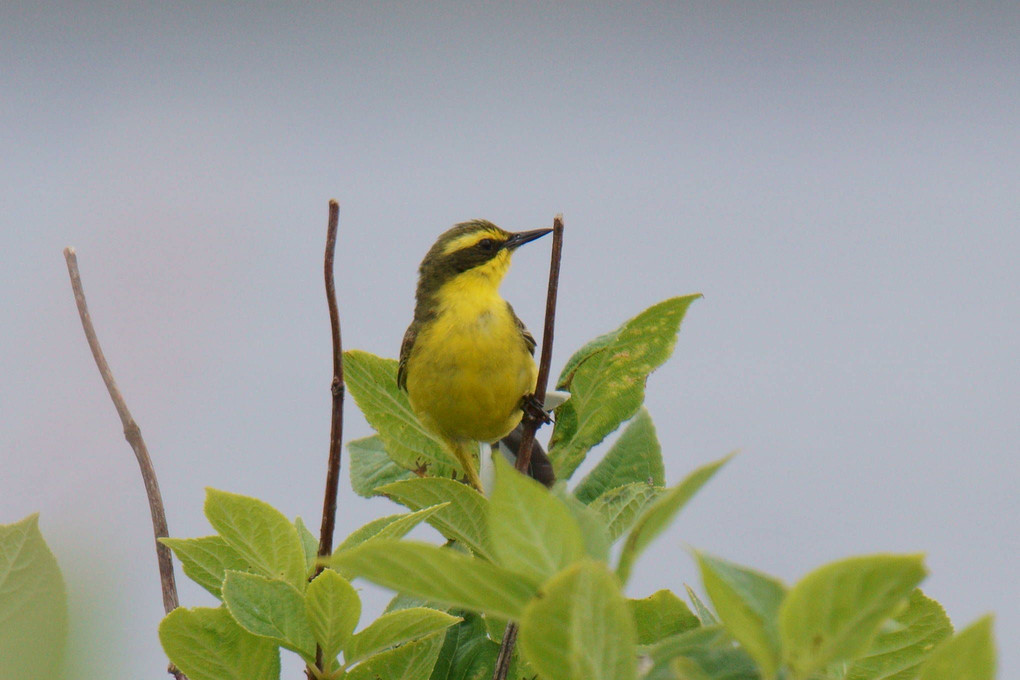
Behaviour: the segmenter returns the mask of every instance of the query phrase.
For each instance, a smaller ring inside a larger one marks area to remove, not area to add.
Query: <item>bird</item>
[[[486,220],[476,219],[455,225],[439,236],[420,263],[414,314],[401,343],[397,377],[398,386],[407,392],[409,404],[424,428],[442,440],[463,469],[467,482],[481,492],[482,486],[475,463],[479,443],[502,444],[514,453],[519,446],[524,408],[544,418],[541,405],[534,402],[537,369],[534,359],[536,341],[508,302],[499,295],[499,287],[510,266],[513,252],[551,232],[551,228],[511,233]],[[556,479],[547,455],[536,445],[532,453],[531,475],[549,487]]]

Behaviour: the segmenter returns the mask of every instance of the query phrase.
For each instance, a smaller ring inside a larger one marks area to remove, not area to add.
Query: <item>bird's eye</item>
[[[487,238],[481,240],[476,244],[479,249],[486,252],[492,252],[496,247],[496,242],[492,239]]]

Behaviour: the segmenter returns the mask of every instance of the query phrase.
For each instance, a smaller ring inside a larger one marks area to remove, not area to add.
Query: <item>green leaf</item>
[[[439,632],[430,636],[372,656],[356,666],[344,676],[345,680],[428,680],[443,644],[444,637]]]
[[[299,654],[307,661],[315,662],[315,640],[305,614],[303,594],[290,584],[280,580],[271,580],[259,575],[242,572],[228,571],[222,587],[223,599],[230,613],[240,626],[252,634],[268,638]]]
[[[331,563],[383,586],[451,606],[458,606],[507,618],[517,618],[538,587],[527,577],[477,558],[465,555],[450,549],[417,542],[380,539],[366,542],[356,548],[332,555]]]
[[[280,666],[278,647],[269,640],[252,635],[240,627],[226,610],[221,608],[176,608],[163,619],[159,626],[159,637],[164,650],[171,661],[192,680],[279,680]]]
[[[562,389],[570,383],[579,365],[604,350],[616,340],[622,330],[618,328],[612,331],[605,333],[586,343],[570,357],[564,366],[556,383],[558,389]]]
[[[334,552],[349,550],[369,540],[382,539],[398,539],[403,537],[412,529],[439,511],[443,510],[450,503],[442,503],[412,513],[393,515],[374,520],[354,531]]]
[[[713,626],[719,623],[716,617],[713,613],[690,586],[685,584],[685,589],[689,598],[694,606],[696,614],[700,620],[702,626]]]
[[[725,627],[756,661],[765,678],[773,678],[778,670],[781,658],[781,646],[778,628],[778,612],[786,593],[786,588],[780,581],[764,574],[700,552],[696,554],[706,590]]]
[[[219,599],[222,599],[221,586],[227,570],[248,571],[252,567],[219,535],[189,539],[171,538],[163,538],[159,541],[169,547],[181,562],[185,575]]]
[[[442,606],[427,599],[419,596],[402,593],[396,593],[387,605],[383,613],[418,607],[426,607],[434,609],[443,609]]]
[[[700,622],[684,602],[669,590],[661,590],[644,599],[631,599],[627,601],[636,626],[638,645],[648,645],[658,642],[664,638],[691,630],[700,626]]]
[[[509,621],[508,619],[487,615],[483,618],[487,634],[490,639],[501,641]]]
[[[42,677],[59,677],[62,669],[68,630],[66,591],[56,559],[46,544],[38,527],[38,514],[32,514],[18,522],[0,526],[0,657],[3,661],[0,676],[5,680]]]
[[[413,510],[417,510],[443,502],[449,502],[449,506],[429,517],[429,523],[447,538],[459,541],[476,554],[492,561],[493,556],[489,538],[487,518],[489,510],[489,501],[473,488],[451,479],[426,477],[410,479],[389,484],[378,488],[378,492]]]
[[[579,528],[567,507],[538,482],[518,472],[500,456],[495,456],[496,480],[490,503],[489,530],[498,563],[510,570],[530,575],[534,581],[540,583],[570,564],[580,559],[585,553],[583,539]]]
[[[604,521],[609,539],[614,542],[630,529],[644,510],[664,492],[662,488],[648,485],[644,482],[637,482],[608,490],[592,502],[588,507],[600,515]]]
[[[634,624],[617,580],[602,563],[586,560],[569,567],[544,585],[539,596],[528,605],[521,619],[519,641],[524,655],[540,676],[554,680],[634,680],[637,676]]]
[[[366,628],[353,636],[345,651],[345,663],[354,664],[370,656],[405,643],[440,632],[461,621],[461,617],[454,616],[432,608],[419,607],[399,610],[382,615]]]
[[[333,570],[325,569],[309,583],[304,596],[304,609],[313,637],[321,648],[324,659],[335,660],[340,651],[345,649],[360,618],[361,610],[361,600],[352,585]]]
[[[396,377],[398,362],[361,351],[346,351],[343,358],[344,378],[350,393],[372,427],[379,433],[389,457],[400,466],[410,470],[426,469],[431,476],[449,477],[452,469],[459,470],[459,466],[442,443],[422,426],[410,406],[406,393],[398,388]]]
[[[669,662],[669,672],[664,674],[663,680],[713,680],[701,667],[698,663],[686,657],[677,657]],[[658,680],[658,673],[652,672],[645,680]]]
[[[377,495],[376,488],[400,480],[414,478],[414,473],[398,465],[389,456],[384,446],[382,438],[376,435],[348,442],[350,475],[352,488],[358,495],[367,498]]]
[[[706,676],[712,680],[760,680],[761,676],[752,658],[741,648],[735,645],[731,637],[719,626],[710,626],[695,629],[660,641],[648,651],[652,667],[644,680],[674,680],[678,678],[694,680],[701,680]]]
[[[846,680],[915,680],[921,663],[938,643],[952,635],[952,626],[941,605],[915,589],[910,596],[908,607],[894,616],[892,621],[893,625],[883,629],[875,639],[867,653],[855,662],[846,675]]]
[[[993,620],[991,616],[985,616],[938,645],[921,667],[917,680],[993,680],[996,672],[996,655],[992,626]]]
[[[921,555],[879,555],[846,559],[822,567],[807,575],[790,590],[780,609],[779,624],[785,659],[796,678],[805,678],[834,661],[855,659],[868,649],[883,622],[894,614],[926,574]]]
[[[590,343],[568,361],[556,387],[571,391],[571,398],[557,409],[557,421],[550,443],[549,454],[559,478],[567,479],[584,459],[589,450],[637,412],[644,399],[645,382],[649,374],[665,361],[672,352],[681,322],[688,307],[700,294],[666,300],[651,307],[622,325],[617,330]]]
[[[293,523],[297,532],[303,548],[305,557],[306,573],[310,573],[314,569],[318,554],[318,548],[319,540],[306,526],[301,518],[297,517]]]
[[[599,497],[607,491],[631,483],[642,482],[649,486],[665,486],[664,467],[660,447],[650,415],[646,409],[642,407],[604,457],[576,488],[574,492],[578,499],[587,504]]]
[[[595,560],[608,561],[609,553],[612,544],[604,518],[567,491],[564,483],[557,483],[551,491],[568,509],[581,531],[585,554]]]
[[[680,484],[667,490],[655,501],[644,510],[627,537],[620,555],[617,573],[622,582],[626,583],[634,562],[644,549],[665,529],[675,516],[694,495],[734,454],[730,454],[712,463],[700,467],[688,475]]]
[[[429,680],[489,680],[492,676],[500,645],[487,637],[485,624],[479,615],[467,614],[462,622],[448,629],[443,645],[431,676]],[[520,676],[509,675],[514,678]]]
[[[265,502],[252,498],[209,488],[205,503],[205,513],[211,525],[237,554],[256,572],[273,579],[281,579],[303,590],[307,573],[304,548],[294,525],[280,512]]]

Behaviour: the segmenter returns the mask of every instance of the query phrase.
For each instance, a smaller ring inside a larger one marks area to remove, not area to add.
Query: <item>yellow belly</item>
[[[417,338],[408,364],[407,389],[411,405],[425,427],[448,440],[469,440],[493,442],[508,434],[521,420],[520,404],[522,397],[533,392],[537,375],[536,366],[505,303],[496,296],[495,301],[485,304],[463,304],[442,310],[437,319],[425,327]]]

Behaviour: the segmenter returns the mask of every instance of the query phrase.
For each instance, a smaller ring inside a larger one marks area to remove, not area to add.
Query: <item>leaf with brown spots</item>
[[[550,444],[550,455],[559,478],[567,479],[584,459],[588,451],[635,414],[643,402],[647,376],[668,359],[672,352],[682,320],[690,304],[702,295],[695,294],[666,300],[651,307],[613,331],[587,344],[568,361],[557,383],[557,388],[570,390],[572,397],[557,409],[557,420]]]

